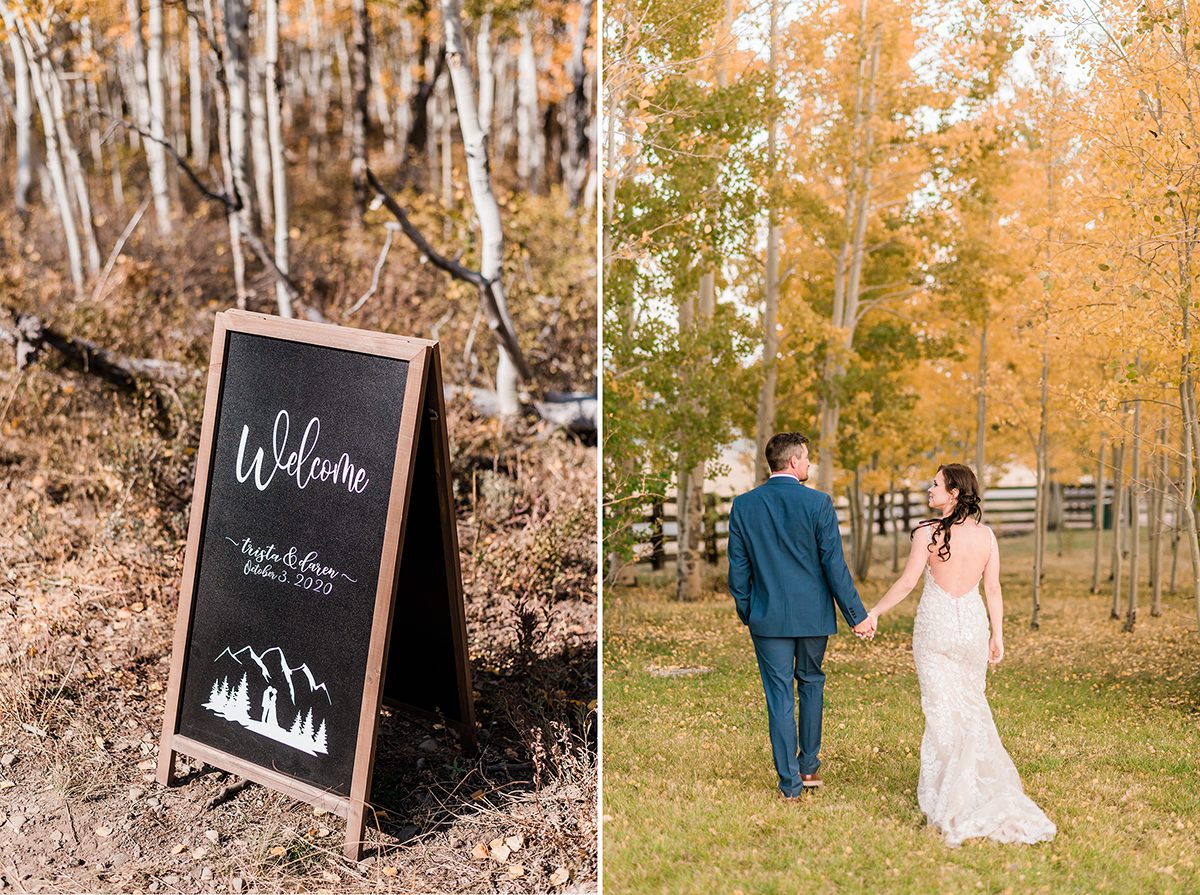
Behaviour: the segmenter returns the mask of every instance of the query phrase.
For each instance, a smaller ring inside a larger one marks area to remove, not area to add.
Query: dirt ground
[[[153,781],[184,544],[201,386],[181,391],[182,424],[165,433],[146,403],[46,359],[19,374],[10,356],[0,358],[0,892],[125,892],[412,891],[489,892],[595,891],[597,883],[596,745],[595,448],[537,422],[501,427],[458,404],[449,411],[469,640],[481,750],[468,758],[444,728],[384,714],[380,727],[366,857],[357,863],[341,858],[342,820],[198,762],[182,759],[178,785],[163,789]]]

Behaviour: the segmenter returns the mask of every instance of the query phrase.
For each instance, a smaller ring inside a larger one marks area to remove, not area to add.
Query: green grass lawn
[[[1035,846],[1002,845],[976,839],[952,850],[925,823],[915,798],[923,720],[911,654],[911,630],[919,589],[884,619],[874,643],[862,643],[843,629],[827,649],[822,772],[827,786],[796,804],[779,799],[767,733],[765,706],[748,633],[738,621],[720,578],[702,603],[674,604],[667,579],[608,590],[604,602],[603,749],[603,874],[606,893],[681,892],[795,893],[800,892],[1200,892],[1200,646],[1194,603],[1182,594],[1167,596],[1161,618],[1150,618],[1149,594],[1133,634],[1109,619],[1109,595],[1089,595],[1091,554],[1086,534],[1068,537],[1064,556],[1049,555],[1040,631],[1029,630],[1028,539],[1003,539],[1007,659],[989,674],[988,696],[1002,738],[1030,794],[1059,826],[1056,840]],[[861,586],[865,602],[871,606],[891,582],[889,562],[878,563],[874,580]]]

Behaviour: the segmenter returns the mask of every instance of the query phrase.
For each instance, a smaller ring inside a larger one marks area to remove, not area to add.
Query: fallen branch
[[[477,271],[469,268],[437,252],[413,223],[404,210],[388,192],[373,171],[368,166],[366,173],[368,181],[384,205],[398,221],[402,230],[414,245],[434,266],[458,279],[472,284],[478,289],[489,326],[513,361],[522,380],[528,383],[534,378],[519,346],[514,332],[505,325],[493,287],[493,283]]]
[[[371,283],[369,288],[345,314],[347,318],[356,313],[377,291],[382,270],[388,256],[393,240],[394,234],[399,228],[398,224],[390,222],[384,226],[388,234],[374,270]]]
[[[226,785],[219,792],[207,801],[205,808],[210,810],[220,805],[229,800],[249,786],[251,782],[248,780],[242,779]]]
[[[17,313],[11,327],[0,321],[0,339],[16,347],[17,367],[20,371],[37,359],[46,347],[52,348],[64,356],[70,365],[83,372],[91,373],[126,391],[135,392],[142,381],[175,384],[190,377],[190,369],[179,363],[154,359],[128,357],[99,346],[87,340],[68,336],[47,325],[35,315]]]

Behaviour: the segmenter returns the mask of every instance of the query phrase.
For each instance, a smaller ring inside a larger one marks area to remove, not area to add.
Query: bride
[[[902,575],[869,613],[877,625],[879,617],[906,597],[924,572],[924,585],[913,628],[913,650],[926,724],[921,747],[918,803],[931,825],[940,830],[951,847],[978,836],[1004,842],[1031,843],[1053,839],[1057,828],[1023,790],[1016,768],[1001,743],[984,693],[987,665],[1000,662],[1004,654],[998,542],[990,528],[981,524],[980,498],[976,475],[964,464],[940,466],[929,491],[929,505],[942,516],[921,524],[914,533],[910,555]],[[978,589],[982,579],[987,598],[986,612]]]

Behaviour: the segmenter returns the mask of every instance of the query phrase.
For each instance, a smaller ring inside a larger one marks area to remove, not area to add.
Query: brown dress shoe
[[[802,774],[801,777],[803,788],[817,788],[822,786],[823,782],[818,772],[815,772],[811,774]]]

